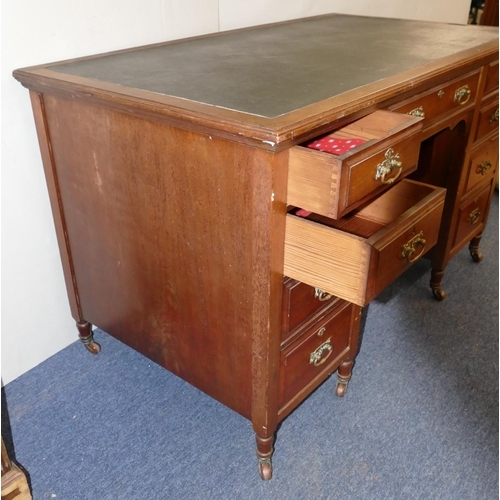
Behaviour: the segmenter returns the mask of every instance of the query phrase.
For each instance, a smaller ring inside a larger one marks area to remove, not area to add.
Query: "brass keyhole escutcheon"
[[[490,120],[489,120],[491,124],[497,123],[499,120],[499,109],[498,107],[492,115],[491,114]]]
[[[426,240],[424,238],[423,231],[421,231],[407,242],[403,247],[401,255],[401,258],[407,259],[410,264],[416,261],[423,255],[426,244]],[[422,247],[420,251],[415,256],[415,253],[418,247]]]

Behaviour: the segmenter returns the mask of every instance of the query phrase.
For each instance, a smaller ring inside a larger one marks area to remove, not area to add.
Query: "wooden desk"
[[[467,242],[473,240],[472,254],[480,261],[477,244],[486,220],[497,166],[498,74],[498,40],[497,29],[331,15],[172,42],[15,71],[14,75],[30,91],[72,312],[82,340],[92,352],[99,352],[89,327],[93,323],[252,421],[261,476],[270,479],[274,436],[278,423],[312,391],[338,368],[337,395],[344,395],[356,353],[361,308],[425,252],[432,259],[434,296],[445,298],[439,282],[448,259]],[[302,146],[305,142],[332,132],[343,138],[362,136],[368,142],[338,157]],[[314,212],[307,217],[298,217],[296,207]]]

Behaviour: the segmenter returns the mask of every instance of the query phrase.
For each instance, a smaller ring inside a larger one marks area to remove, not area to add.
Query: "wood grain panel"
[[[364,301],[370,255],[370,248],[365,242],[363,238],[347,234],[337,230],[325,227],[291,215],[287,215],[286,228],[284,271],[285,274],[308,284],[322,289],[351,302],[362,305]]]
[[[64,275],[65,282],[71,313],[76,322],[83,322],[80,301],[74,278],[74,268],[67,233],[66,222],[64,216],[64,209],[62,205],[58,180],[53,155],[53,148],[49,134],[48,126],[44,102],[44,96],[34,91],[30,91],[30,96],[35,122],[37,134],[49,196],[53,218]]]
[[[283,256],[278,245],[265,244],[259,251],[259,240],[253,225],[260,223],[269,241],[272,233],[271,173],[268,187],[255,186],[263,165],[272,173],[272,154],[247,150],[242,146],[71,100],[46,96],[46,107],[55,163],[83,317],[235,410],[249,417],[251,404],[252,340],[254,320],[269,326],[264,335],[269,336],[271,253],[276,246],[278,256]],[[263,306],[254,307],[255,286],[269,291]],[[276,305],[274,325],[279,349],[280,307]],[[256,191],[263,198],[255,211],[253,196]],[[281,280],[276,278],[280,288],[273,296],[280,300]],[[281,273],[281,262],[274,263]]]

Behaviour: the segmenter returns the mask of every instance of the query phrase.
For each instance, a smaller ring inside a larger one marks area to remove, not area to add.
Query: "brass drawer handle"
[[[333,352],[333,348],[331,344],[331,338],[326,341],[310,354],[310,364],[313,364],[314,366],[318,366],[324,363]]]
[[[493,114],[491,116],[489,122],[492,124],[497,123],[499,120],[499,108],[497,108]]]
[[[399,158],[399,153],[395,154],[393,149],[389,148],[385,154],[385,160],[377,165],[377,169],[376,173],[375,180],[380,180],[384,184],[391,184],[398,178],[402,171],[403,165]],[[388,179],[385,178],[388,173],[395,169],[399,169],[395,176]]]
[[[454,101],[459,103],[459,105],[465,105],[469,100],[471,96],[471,91],[468,86],[469,85],[466,85],[456,90],[454,97]]]
[[[402,251],[401,257],[404,259],[405,258],[411,263],[416,261],[423,255],[426,243],[426,241],[423,236],[423,231],[421,231],[404,245]],[[415,253],[416,249],[419,245],[423,248],[421,250],[416,256],[412,257]]]
[[[481,215],[480,209],[479,208],[475,208],[469,215],[468,220],[469,224],[473,225],[477,223],[480,219]]]
[[[423,107],[424,106],[419,106],[419,107],[412,110],[407,113],[408,114],[417,117],[425,118],[425,113]]]
[[[480,165],[478,165],[476,172],[477,173],[481,175],[485,175],[486,172],[492,167],[492,163],[488,160],[486,160]]]
[[[326,301],[330,300],[333,296],[333,295],[326,292],[318,288],[315,288],[315,298],[317,298],[321,301]]]

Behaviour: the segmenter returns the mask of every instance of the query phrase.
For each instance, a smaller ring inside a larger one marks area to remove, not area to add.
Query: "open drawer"
[[[326,137],[337,140],[361,139],[367,142],[338,155],[313,149],[314,141],[309,141],[309,147],[299,145],[290,149],[289,161],[287,203],[334,219],[339,218],[386,189],[396,181],[404,177],[416,169],[421,139],[422,119],[409,115],[380,110],[331,133]]]
[[[294,215],[294,210],[286,215],[284,271],[286,275],[360,306],[368,304],[373,298],[431,248],[437,242],[446,189],[404,179],[371,203],[341,219],[335,220],[316,214],[310,214],[306,218]]]

